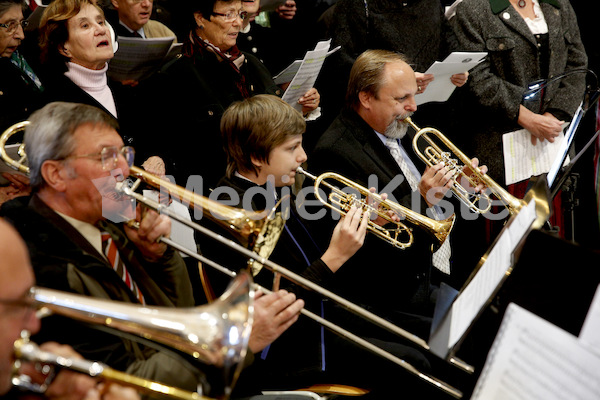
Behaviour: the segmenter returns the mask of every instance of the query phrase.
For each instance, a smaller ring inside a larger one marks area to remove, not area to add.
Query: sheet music
[[[450,310],[451,317],[450,322],[450,329],[447,349],[453,347],[463,336],[477,315],[481,311],[505,276],[512,264],[512,253],[536,218],[535,201],[531,200],[529,204],[521,210],[511,222],[510,227],[502,232],[487,258],[467,287],[462,291],[453,304]]]
[[[327,41],[322,41],[318,43],[314,50],[307,52],[298,71],[292,80],[290,84],[282,97],[283,100],[295,108],[296,110],[301,111],[303,107],[297,102],[307,91],[313,87],[329,50],[331,39]]]
[[[150,39],[123,37],[119,37],[119,48],[114,57],[109,63],[108,76],[116,81],[135,80],[140,80],[146,77],[159,68],[166,59],[168,54],[177,54],[172,51],[172,47],[180,48],[181,44],[173,44],[176,38],[174,37],[154,38]]]
[[[196,252],[198,251],[194,237],[194,229],[177,220],[171,219],[171,232],[170,239],[191,251]],[[173,212],[191,222],[190,209],[173,198],[167,209],[172,212]],[[156,190],[143,190],[143,195],[151,200],[159,202],[159,192]],[[188,257],[188,254],[180,253],[182,257]]]
[[[461,0],[456,0],[454,3],[449,6],[448,5],[445,9],[445,18],[449,20],[453,17],[454,17],[456,13],[456,9],[458,5],[459,4],[463,1]]]
[[[583,345],[589,346],[590,349],[600,356],[600,285],[596,291],[596,292],[589,310],[579,335],[579,339]]]
[[[419,105],[434,101],[439,102],[447,101],[450,96],[457,87],[450,81],[450,77],[455,74],[467,72],[483,60],[487,53],[485,52],[453,52],[442,62],[435,61],[424,74],[434,74],[435,79],[429,84],[424,92],[415,96],[416,104]]]
[[[502,136],[503,144],[503,152],[505,168],[505,180],[507,185],[522,181],[549,171],[557,156],[561,154],[560,150],[563,145],[564,137],[564,129],[568,124],[564,124],[563,130],[553,143],[546,140],[542,142],[538,140],[535,146],[531,144],[531,133],[525,129],[507,133]],[[568,156],[565,162],[569,162]]]
[[[584,348],[574,336],[515,304],[511,303],[507,309],[499,331],[486,361],[484,368],[473,393],[472,400],[560,400],[596,400],[600,398],[600,357]]]
[[[280,85],[291,82],[298,71],[304,60],[294,60],[291,64],[278,74],[272,78],[277,85]],[[327,52],[326,57],[330,55],[339,50],[342,46],[337,46],[337,47]]]

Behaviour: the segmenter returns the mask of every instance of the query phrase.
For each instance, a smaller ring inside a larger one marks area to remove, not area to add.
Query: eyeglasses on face
[[[244,11],[237,12],[233,11],[230,11],[226,13],[222,13],[214,12],[213,10],[212,14],[214,15],[223,17],[224,21],[227,22],[232,22],[236,20],[236,18],[240,18],[243,22],[248,16],[248,12]]]
[[[139,4],[145,1],[146,0],[128,0],[126,1],[130,4]],[[151,3],[154,1],[152,0],[147,0]]]
[[[14,20],[12,20],[6,23],[0,23],[0,27],[4,28],[6,31],[6,33],[10,35],[16,32],[19,25],[24,29],[29,25],[29,21],[25,20],[18,21]]]
[[[77,155],[65,157],[64,159],[93,158],[99,158],[101,161],[103,171],[109,171],[114,170],[118,164],[118,159],[119,155],[123,156],[127,163],[128,167],[132,167],[134,162],[135,152],[133,147],[129,146],[125,146],[119,149],[115,146],[110,146],[108,147],[104,147],[100,153],[81,155]]]

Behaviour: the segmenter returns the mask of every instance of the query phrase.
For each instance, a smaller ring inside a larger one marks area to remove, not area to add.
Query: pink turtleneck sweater
[[[97,101],[105,108],[117,119],[117,114],[116,107],[113,95],[107,83],[107,76],[108,62],[102,70],[93,70],[71,62],[67,62],[68,70],[65,74],[68,78]]]

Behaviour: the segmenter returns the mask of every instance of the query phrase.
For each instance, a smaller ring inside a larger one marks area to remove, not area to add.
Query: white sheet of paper
[[[297,102],[307,91],[313,87],[329,50],[331,40],[319,42],[316,46],[315,50],[309,51],[306,54],[299,69],[282,97],[283,100],[295,108],[296,110],[301,111],[303,107]]]
[[[595,352],[600,355],[600,285],[596,291],[596,292],[578,338],[583,344],[588,346]]]
[[[501,282],[512,263],[512,253],[520,242],[533,222],[536,218],[535,202],[533,199],[527,206],[523,208],[511,222],[510,227],[503,232],[489,254],[487,258],[467,287],[462,291],[453,304],[450,310],[452,314],[448,348],[453,347],[463,336],[478,314],[483,308]]]
[[[292,81],[299,69],[302,64],[303,60],[295,60],[287,67],[280,73],[273,77],[274,82],[278,85],[281,85]],[[328,51],[326,57],[337,51],[342,47],[338,46],[333,49]]]
[[[496,399],[509,400],[596,400],[600,398],[600,357],[582,346],[576,337],[530,312],[512,303],[507,308],[504,318],[472,396],[472,400]]]
[[[190,227],[178,221],[171,219],[171,232],[170,239],[191,251],[197,252],[197,248],[194,236],[194,230]],[[174,199],[167,208],[171,211],[184,218],[189,221],[191,221],[190,209]],[[159,192],[155,190],[143,190],[143,195],[155,201],[158,201],[158,196]],[[188,257],[188,254],[181,253],[182,257]]]
[[[538,140],[535,146],[531,144],[531,133],[524,129],[507,133],[502,136],[503,146],[503,152],[505,168],[505,184],[509,185],[549,171],[561,147],[561,143],[565,137],[563,132],[551,143],[545,139],[542,143]],[[568,156],[565,162],[569,161]]]
[[[445,18],[449,20],[456,15],[456,7],[463,1],[461,0],[456,0],[454,3],[449,6],[448,5],[445,9]]]
[[[416,104],[419,105],[434,101],[439,102],[447,101],[450,96],[457,87],[450,81],[450,77],[455,74],[467,72],[483,60],[487,53],[485,52],[453,52],[443,62],[435,61],[424,74],[433,74],[435,79],[429,84],[424,92],[415,96]]]

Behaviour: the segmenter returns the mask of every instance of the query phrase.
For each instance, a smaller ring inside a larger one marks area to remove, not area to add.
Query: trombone
[[[459,182],[459,180],[466,180],[473,188],[482,183],[490,189],[491,193],[505,205],[511,216],[516,214],[528,203],[513,196],[486,174],[482,173],[479,168],[471,168],[471,160],[454,145],[448,138],[435,128],[420,128],[408,117],[404,119],[416,132],[412,142],[414,152],[429,166],[433,166],[443,162],[445,167],[454,173],[453,182],[451,189],[452,193],[468,207],[473,213],[484,214],[491,210],[492,203],[488,193],[472,193]],[[419,140],[423,140],[426,144],[422,151],[419,145]],[[469,176],[464,170],[467,166],[473,171]],[[476,205],[482,201],[486,205],[483,207]],[[439,146],[434,139],[439,139]],[[434,135],[432,139],[428,134]]]
[[[152,307],[95,298],[35,286],[30,290],[27,302],[38,310],[38,316],[43,317],[54,314],[136,335],[148,340],[165,345],[189,355],[195,359],[222,369],[224,373],[224,395],[228,396],[242,368],[253,321],[253,301],[254,293],[251,289],[251,279],[247,273],[237,275],[220,298],[208,305],[190,308]],[[136,388],[139,392],[161,395],[183,400],[208,399],[196,393],[185,391],[114,370],[100,363],[67,359],[43,352],[23,337],[14,344],[16,359],[53,364],[109,381]],[[13,376],[13,385],[32,389],[26,376]]]
[[[303,277],[267,259],[267,255],[254,252],[234,241],[226,238],[192,221],[186,219],[168,209],[165,205],[137,193],[128,186],[129,181],[117,182],[117,190],[142,204],[183,224],[225,245],[243,255],[250,260],[261,264],[270,271],[334,301],[370,322],[395,334],[428,351],[430,346],[421,338],[368,311]],[[350,332],[308,310],[304,309],[300,312],[333,332],[378,355],[392,362],[455,398],[462,398],[463,392],[436,378],[421,372],[412,365]],[[204,214],[209,214],[214,203],[223,206],[217,202],[207,201],[204,197],[188,191],[155,176],[137,167],[131,167],[130,172],[132,176],[144,181],[155,188],[172,190],[180,197],[196,207],[201,207]],[[231,277],[237,277],[237,273],[205,257],[182,246],[168,238],[163,237],[159,240],[179,251],[185,253],[201,262],[206,264]],[[27,123],[21,125],[17,124],[6,130],[0,137],[0,148],[2,148],[10,136],[26,127]],[[229,222],[217,219],[219,223],[237,232],[248,232],[253,230],[245,226],[247,222],[242,218],[236,221],[236,227],[230,227]],[[271,226],[275,225],[275,235],[277,235],[277,224],[267,224],[261,231],[265,241],[269,242],[273,241],[268,235]],[[268,294],[269,290],[253,284],[253,288],[259,288]],[[12,163],[8,162],[0,151],[5,162],[14,168],[18,168]],[[273,212],[265,218],[269,219]]]
[[[452,230],[455,219],[455,214],[444,220],[438,221],[424,216],[387,199],[383,200],[381,196],[371,192],[366,188],[336,173],[330,172],[321,174],[317,177],[305,171],[302,167],[298,167],[297,171],[314,180],[314,190],[316,198],[325,206],[345,216],[352,205],[374,213],[389,223],[393,224],[393,228],[385,228],[369,221],[367,229],[378,237],[398,248],[405,249],[413,243],[412,229],[400,222],[395,221],[388,215],[389,211],[403,217],[414,226],[422,228],[436,240],[435,248],[440,247],[444,242]],[[347,193],[326,181],[329,178],[355,190],[360,194],[360,198],[354,193]],[[327,187],[331,190],[328,201],[321,196],[320,189],[321,184]],[[379,206],[374,208],[368,201],[369,198],[374,200]],[[408,237],[404,242],[399,238],[404,235]]]

